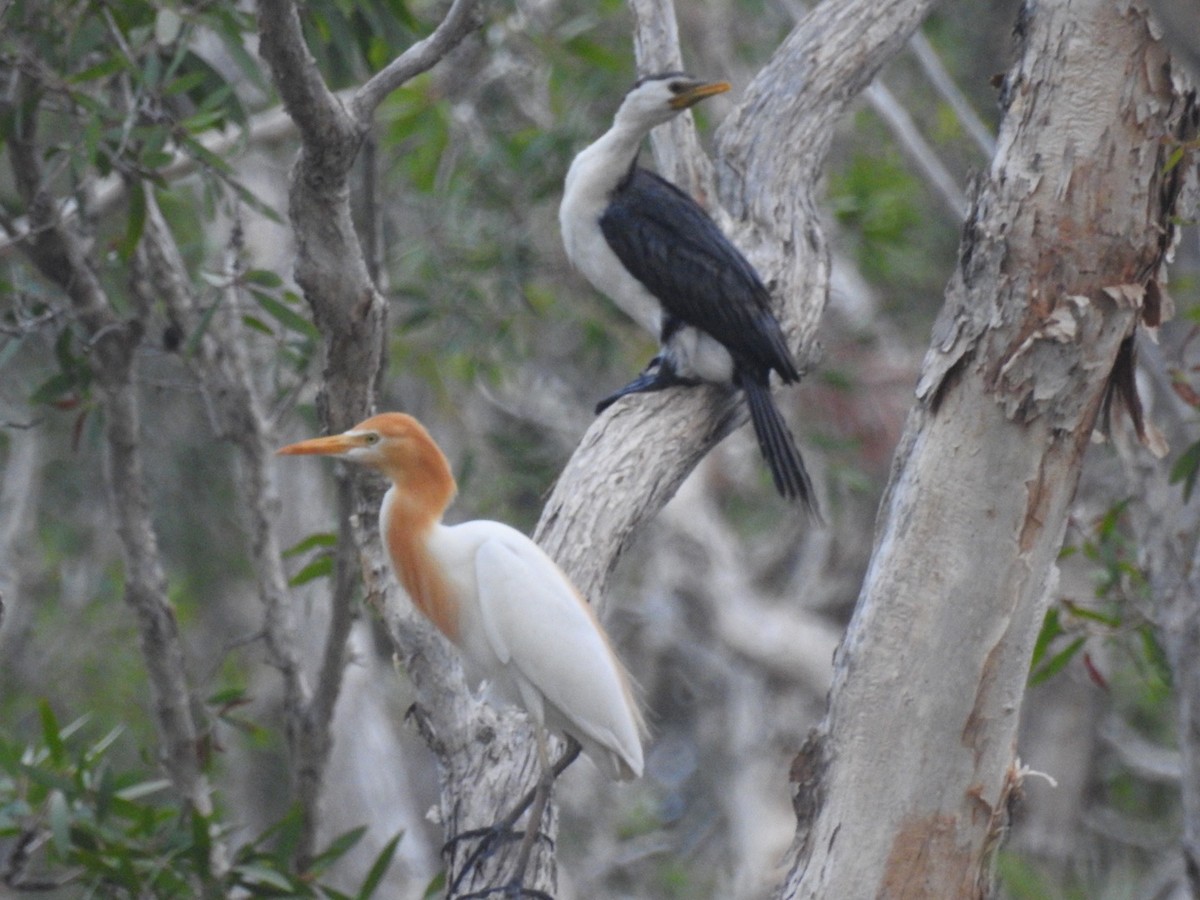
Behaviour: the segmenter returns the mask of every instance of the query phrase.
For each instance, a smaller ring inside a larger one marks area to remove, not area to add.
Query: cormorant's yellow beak
[[[681,110],[689,108],[704,99],[711,96],[729,91],[731,87],[730,83],[723,81],[716,82],[698,82],[670,99],[669,104],[673,109]]]

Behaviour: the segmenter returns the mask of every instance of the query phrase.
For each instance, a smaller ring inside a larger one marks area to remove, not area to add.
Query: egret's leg
[[[456,844],[464,840],[479,840],[479,844],[471,852],[459,870],[449,891],[449,896],[482,897],[494,893],[511,891],[511,885],[490,889],[482,893],[460,895],[456,893],[464,877],[482,860],[490,856],[501,841],[521,837],[524,843],[530,830],[523,834],[514,830],[517,821],[535,802],[545,775],[545,749],[543,740],[539,745],[539,759],[542,764],[543,775],[536,786],[524,795],[509,814],[489,827],[464,831],[450,838],[442,848],[443,856]],[[581,747],[569,734],[566,738],[566,747],[561,757],[555,762],[550,775],[551,782],[570,766],[581,753]],[[533,896],[535,892],[525,891],[526,896]],[[537,829],[531,829],[536,840]]]
[[[535,726],[535,737],[541,774],[534,791],[533,803],[525,829],[525,833],[517,860],[516,869],[511,884],[520,889],[532,850],[533,844],[539,835],[547,803],[556,777],[549,761],[544,727],[539,724]]]

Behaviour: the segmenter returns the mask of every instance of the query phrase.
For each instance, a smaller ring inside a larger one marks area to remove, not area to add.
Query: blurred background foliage
[[[252,8],[209,2],[15,0],[0,7],[0,215],[7,238],[0,253],[0,582],[5,608],[0,644],[0,869],[29,877],[72,878],[62,896],[178,896],[187,884],[259,894],[366,895],[380,883],[397,847],[394,832],[362,817],[329,839],[320,867],[301,882],[288,868],[287,774],[274,685],[254,638],[260,627],[228,447],[215,439],[190,359],[215,316],[236,318],[255,364],[257,384],[285,439],[316,430],[317,333],[291,283],[285,180],[296,148],[256,53]],[[544,0],[506,5],[443,65],[400,88],[382,106],[356,175],[355,208],[374,276],[390,303],[390,358],[380,404],[422,417],[450,452],[462,490],[453,518],[499,518],[529,531],[548,489],[603,396],[647,362],[654,344],[570,271],[558,241],[557,202],[570,157],[605,126],[634,75],[629,12],[619,1]],[[960,221],[938,198],[878,110],[865,102],[841,126],[823,188],[837,271],[818,371],[787,399],[789,415],[821,478],[832,526],[814,534],[775,499],[745,434],[729,439],[692,479],[724,529],[763,608],[787,617],[796,606],[834,630],[848,617],[866,563],[874,512],[943,287],[954,267]],[[791,835],[786,763],[823,707],[823,689],[728,642],[700,596],[664,577],[699,551],[666,522],[625,561],[608,617],[653,709],[657,735],[648,778],[607,814],[565,812],[562,851],[585,896],[761,896]],[[1128,748],[1173,754],[1172,687],[1113,456],[1099,448],[1063,561],[1065,592],[1046,620],[1031,671],[1031,703],[1088,715],[1072,738],[1082,786],[1065,799],[1031,790],[1027,838],[1020,818],[999,865],[1004,891],[1013,898],[1152,896],[1179,831],[1178,785]],[[163,553],[198,695],[222,826],[237,852],[226,884],[202,871],[204,830],[169,807],[154,765],[155,738],[134,619],[120,601],[123,575],[103,492],[100,430],[83,335],[60,292],[36,275],[14,245],[26,213],[13,181],[9,138],[36,128],[50,196],[87,229],[98,274],[124,316],[139,318],[146,332],[138,360],[145,450]],[[353,88],[434,26],[442,5],[417,0],[312,0],[303,6],[310,48],[334,89]],[[745,85],[804,11],[785,0],[678,5],[685,58],[691,70]],[[988,128],[998,125],[992,77],[1009,65],[1016,2],[954,4],[928,20],[923,34]],[[155,192],[203,307],[190,330],[163,308],[141,309],[130,290],[130,264],[148,214],[138,184]],[[302,610],[318,630],[333,515],[327,476],[316,470],[286,476],[289,564]],[[881,76],[961,191],[989,162],[910,53]],[[1181,248],[1176,293],[1183,329],[1195,328],[1194,228]],[[327,883],[324,875],[364,837],[358,826],[371,828],[372,852]],[[1186,344],[1169,362],[1181,397],[1194,379]],[[1180,490],[1193,484],[1200,453],[1174,456]],[[728,107],[722,97],[698,113],[705,142]],[[1067,817],[1071,831],[1044,842],[1048,822],[1039,803]],[[422,888],[435,877],[414,850],[405,864]],[[403,732],[403,688],[388,682],[395,728]],[[592,784],[582,781],[565,794],[603,807]],[[1042,769],[1036,728],[1021,755]],[[44,843],[21,847],[32,821],[44,827]],[[388,667],[380,642],[355,649]],[[398,843],[404,855],[420,837],[411,830]],[[434,777],[418,764],[410,782]]]

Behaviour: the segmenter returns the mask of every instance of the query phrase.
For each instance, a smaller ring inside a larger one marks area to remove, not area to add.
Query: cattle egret
[[[448,460],[426,430],[413,416],[388,412],[370,418],[342,434],[306,440],[279,449],[279,455],[321,455],[337,457],[375,469],[393,482],[382,500],[379,529],[398,582],[414,606],[461,651],[469,674],[486,679],[497,693],[525,708],[535,724],[545,787],[543,806],[551,778],[542,728],[556,729],[574,738],[601,769],[616,780],[640,777],[643,770],[642,737],[645,727],[626,672],[592,610],[557,565],[529,537],[495,520],[446,525],[441,520],[457,489]],[[540,823],[540,807],[536,802],[522,857],[528,858],[528,840]]]

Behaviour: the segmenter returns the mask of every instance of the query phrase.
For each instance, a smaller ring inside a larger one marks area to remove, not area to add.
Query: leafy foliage
[[[353,898],[365,900],[374,894],[390,864],[402,835],[393,836],[376,858],[359,890],[351,896],[321,881],[321,876],[361,840],[367,829],[359,827],[336,838],[313,861],[306,872],[292,871],[290,849],[300,825],[294,812],[260,835],[237,847],[225,871],[214,871],[211,863],[213,839],[229,842],[234,832],[217,818],[179,807],[171,795],[170,782],[139,771],[118,771],[110,757],[124,732],[119,726],[96,738],[87,716],[61,726],[47,701],[40,702],[41,740],[25,745],[0,736],[0,838],[12,843],[0,872],[9,887],[36,891],[71,884],[94,896],[121,897],[230,895]]]
[[[1149,587],[1144,573],[1136,561],[1136,545],[1122,522],[1127,501],[1115,505],[1096,521],[1077,546],[1067,546],[1062,553],[1065,558],[1080,553],[1092,566],[1096,594],[1088,601],[1064,597],[1048,610],[1034,648],[1030,679],[1031,686],[1043,683],[1063,670],[1072,659],[1080,657],[1089,676],[1099,687],[1107,689],[1107,680],[1086,648],[1093,642],[1103,642],[1132,664],[1151,692],[1170,685],[1170,670],[1156,633],[1156,625],[1149,615]]]

